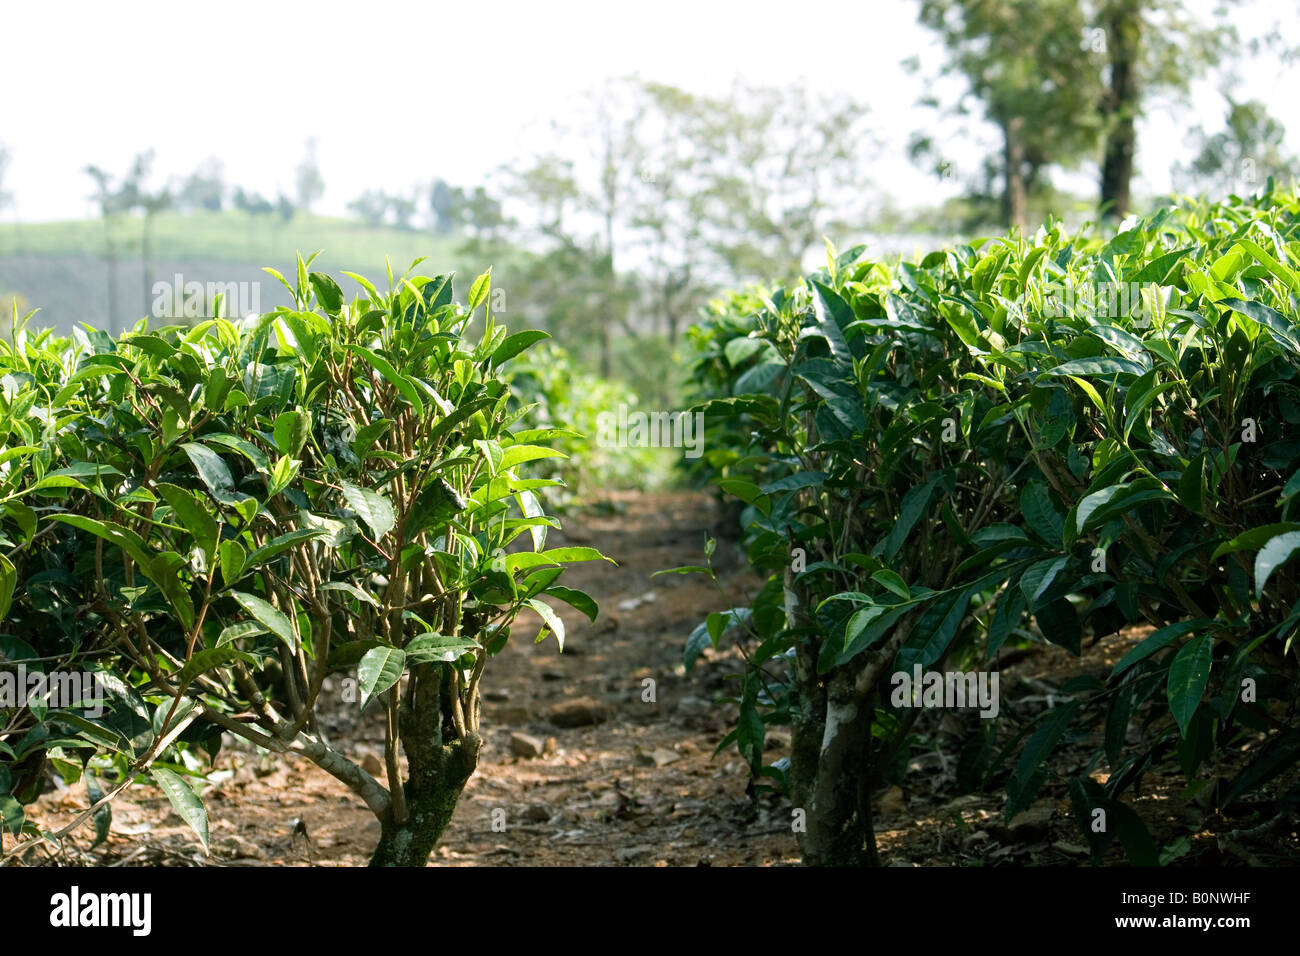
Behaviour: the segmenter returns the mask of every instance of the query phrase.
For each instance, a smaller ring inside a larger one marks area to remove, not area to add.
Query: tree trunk
[[[1003,122],[1004,142],[1004,172],[1005,182],[1003,200],[1003,217],[1008,228],[1017,227],[1023,230],[1027,223],[1027,194],[1024,176],[1023,117],[1014,116]]]
[[[451,819],[464,786],[475,770],[482,740],[474,729],[458,735],[455,725],[452,698],[460,691],[444,678],[440,665],[426,664],[416,666],[408,678],[406,705],[401,712],[399,729],[402,748],[408,758],[407,780],[403,787],[405,819],[398,821],[392,808],[381,818],[381,837],[369,865],[423,867]]]
[[[668,343],[670,347],[675,346],[677,341],[678,335],[679,318],[671,300],[671,294],[665,288],[663,299],[663,306],[665,322],[665,330]]]
[[[875,842],[871,805],[870,729],[872,714],[870,700],[861,700],[854,690],[854,672],[842,667],[828,675],[817,675],[814,647],[801,645],[796,652],[796,679],[800,695],[792,717],[791,794],[796,810],[803,810],[803,830],[795,830],[805,866],[879,866],[879,858]],[[786,571],[787,614],[794,628],[807,620],[806,604],[791,572]]]
[[[601,349],[601,376],[607,379],[612,376],[612,354],[611,325],[615,321],[618,310],[617,280],[614,257],[614,244],[613,195],[611,191],[608,200],[609,204],[605,216],[605,238],[607,259],[606,261],[607,273],[605,277],[606,309],[605,321],[601,325],[600,345]]]
[[[870,798],[871,778],[869,762],[871,713],[869,703],[856,699],[851,672],[841,669],[832,676],[828,686],[823,735],[820,744],[817,768],[808,808],[806,832],[802,833],[800,843],[805,866],[880,866],[875,841]]]
[[[1125,4],[1114,4],[1107,11],[1106,26],[1111,75],[1107,106],[1110,116],[1100,182],[1102,215],[1107,218],[1120,219],[1128,213],[1130,206],[1130,190],[1136,138],[1135,124],[1140,98],[1137,75],[1141,30],[1140,11]]]
[[[424,867],[451,819],[464,786],[475,770],[481,741],[475,733],[441,746],[431,755],[428,764],[418,776],[414,773],[405,788],[407,807],[407,819],[399,825],[390,818],[382,821],[381,837],[370,860],[370,866],[401,867]]]
[[[116,335],[118,331],[118,318],[117,257],[116,248],[111,233],[111,225],[106,213],[104,218],[105,238],[105,261],[107,272],[108,296],[108,327],[107,332],[111,335]]]
[[[152,314],[151,306],[153,295],[152,289],[153,285],[152,256],[151,215],[147,210],[142,224],[141,243],[141,253],[144,299],[143,314]]]

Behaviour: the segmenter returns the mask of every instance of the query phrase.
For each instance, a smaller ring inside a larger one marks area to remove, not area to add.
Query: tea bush
[[[527,475],[535,463],[559,456],[552,443],[570,432],[523,427],[527,407],[514,407],[505,369],[546,334],[532,329],[509,334],[489,314],[489,275],[474,280],[463,306],[453,301],[451,276],[389,276],[387,292],[349,272],[363,294],[349,303],[335,280],[299,260],[287,307],[239,321],[216,318],[190,328],[137,328],[118,339],[81,329],[70,342],[18,328],[0,350],[0,499],[3,503],[0,606],[6,667],[92,669],[108,695],[104,711],[36,698],[5,709],[0,739],[0,809],[9,832],[27,835],[20,847],[47,838],[23,814],[48,763],[71,785],[85,775],[101,837],[109,824],[107,799],[149,773],[206,845],[209,819],[194,783],[229,733],[273,752],[303,754],[355,791],[382,823],[374,864],[423,865],[449,819],[480,751],[480,685],[488,660],[504,650],[521,610],[533,610],[563,648],[564,627],[551,602],[566,602],[595,619],[595,601],[558,583],[568,563],[601,558],[590,548],[546,549],[547,531],[558,524],[544,513],[540,496],[558,480]],[[330,679],[383,723],[386,743],[382,783],[330,745],[319,718]]]
[[[1054,707],[1036,711],[1006,699],[999,720],[982,720],[961,748],[956,777],[965,790],[1005,783],[1008,819],[1031,805],[1049,778],[1065,783],[1096,862],[1117,837],[1131,861],[1152,865],[1187,851],[1186,838],[1160,848],[1128,800],[1151,771],[1175,766],[1219,808],[1265,787],[1267,817],[1283,818],[1300,806],[1296,631],[1300,623],[1300,439],[1300,202],[1271,185],[1259,198],[1209,205],[1180,201],[1111,234],[1067,234],[1060,225],[973,242],[893,265],[845,252],[791,289],[743,293],[717,305],[693,337],[710,430],[702,466],[727,494],[744,502],[743,542],[766,584],[750,604],[713,613],[686,641],[685,666],[732,636],[744,652],[735,727],[725,741],[809,814],[800,845],[808,863],[877,863],[871,813],[871,789],[902,773],[921,709],[898,705],[890,687],[901,672],[995,668],[1000,649],[1047,641],[1078,657],[1083,641],[1138,624],[1152,629],[1103,676],[1080,666]],[[1096,751],[1082,772],[1065,775],[1050,759],[1062,741],[1093,742]],[[766,729],[787,722],[794,738],[789,762],[762,763]]]

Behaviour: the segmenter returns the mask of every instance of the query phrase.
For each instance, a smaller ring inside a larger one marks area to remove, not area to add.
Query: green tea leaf
[[[208,815],[203,802],[184,777],[174,771],[160,767],[151,767],[150,772],[155,781],[163,791],[178,814],[199,838],[206,855],[209,851],[209,828]]]
[[[405,669],[406,654],[400,649],[385,645],[372,648],[363,655],[358,665],[358,674],[359,686],[362,692],[361,709],[363,710],[373,698],[385,692],[399,681]]]

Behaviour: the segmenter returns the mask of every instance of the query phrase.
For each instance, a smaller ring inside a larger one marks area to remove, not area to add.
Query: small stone
[[[701,698],[689,696],[681,698],[677,703],[676,711],[685,717],[703,716],[709,713],[712,709],[710,702]]]
[[[557,753],[557,741],[555,737],[547,737],[544,744],[544,753],[547,755],[551,755]]]
[[[1017,840],[1024,841],[1036,838],[1046,834],[1054,814],[1053,808],[1048,807],[1040,807],[1026,810],[1016,815],[1009,823],[1008,828],[1012,837]]]
[[[589,726],[603,722],[606,717],[605,706],[594,698],[583,697],[560,702],[550,708],[548,715],[550,722],[561,728],[572,728]]]
[[[531,735],[516,732],[510,735],[510,745],[511,751],[515,756],[526,759],[530,759],[543,756],[545,752],[545,742],[539,738]]]
[[[385,768],[381,759],[374,752],[366,752],[362,758],[362,769],[372,776],[382,776],[385,772]]]
[[[637,597],[621,600],[617,606],[618,610],[625,612],[633,611],[643,604],[655,603],[657,597],[656,592],[652,590]]]
[[[1058,841],[1051,845],[1053,849],[1070,856],[1088,856],[1089,850],[1085,847],[1076,845],[1063,841]]]
[[[266,855],[264,851],[254,843],[236,834],[229,836],[224,848],[231,858],[238,859],[265,859]]]
[[[499,689],[486,690],[483,694],[484,699],[493,702],[503,702],[510,700],[510,695],[508,691]]]
[[[681,754],[667,748],[655,748],[650,755],[651,759],[655,766],[660,767],[666,766],[681,759]]]
[[[614,852],[615,861],[623,863],[627,863],[642,859],[647,858],[653,853],[653,847],[649,845],[637,845],[635,846],[616,849]]]
[[[559,671],[551,670],[546,670],[542,672],[541,676],[544,681],[557,682],[565,680],[565,675]]]
[[[549,821],[551,817],[551,812],[549,808],[541,804],[534,804],[527,807],[523,814],[525,821],[532,823],[545,823]]]
[[[644,765],[660,767],[666,766],[681,759],[681,754],[670,749],[661,747],[650,750],[640,750],[637,755],[638,762]]]
[[[527,724],[531,718],[530,710],[523,706],[515,705],[503,707],[493,707],[488,709],[488,715],[492,721],[509,726],[517,726]]]

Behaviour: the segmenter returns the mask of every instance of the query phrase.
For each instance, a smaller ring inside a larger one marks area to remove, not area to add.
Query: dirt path
[[[610,508],[565,519],[566,533],[554,534],[547,545],[585,544],[597,547],[619,562],[578,564],[563,580],[594,595],[602,610],[597,624],[561,605],[568,635],[563,655],[552,638],[536,646],[528,640],[540,624],[516,625],[511,646],[491,663],[484,679],[485,753],[434,858],[434,863],[550,865],[587,864],[714,865],[798,862],[795,840],[772,800],[756,808],[746,796],[747,772],[734,751],[711,756],[724,731],[723,715],[707,701],[725,690],[720,667],[703,664],[687,679],[680,657],[685,635],[723,600],[709,580],[697,575],[650,576],[663,568],[703,561],[703,542],[717,515],[707,495],[682,493],[611,495]],[[220,753],[216,781],[205,793],[211,819],[212,855],[205,862],[197,842],[158,792],[139,788],[115,802],[112,833],[106,843],[90,851],[91,827],[77,831],[68,848],[68,862],[193,865],[363,865],[378,836],[378,824],[355,796],[307,760],[275,758],[232,746]],[[354,706],[339,705],[325,727],[355,760],[375,760],[382,752],[382,728],[373,715],[358,721]],[[43,796],[36,814],[49,824],[86,805],[84,786]],[[735,592],[752,581],[738,570],[727,577]],[[541,756],[522,756],[537,744]],[[294,834],[300,819],[307,835]]]

